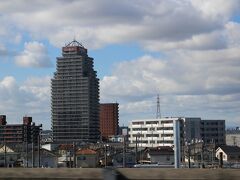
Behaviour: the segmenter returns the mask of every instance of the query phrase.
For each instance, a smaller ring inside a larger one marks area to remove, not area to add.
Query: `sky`
[[[0,114],[6,114],[8,123],[22,123],[22,116],[32,116],[34,122],[43,124],[44,129],[51,129],[51,109],[50,105],[51,93],[50,81],[56,69],[56,57],[61,56],[61,47],[75,39],[83,44],[88,50],[88,55],[94,58],[94,67],[100,80],[100,103],[119,102],[119,125],[128,125],[129,121],[134,119],[155,118],[157,109],[157,93],[160,97],[161,111],[162,117],[200,117],[204,119],[225,119],[227,127],[240,126],[240,10],[240,0],[123,0],[119,1],[105,0],[54,0],[48,1],[36,0],[32,1],[24,0],[9,0],[0,2]]]

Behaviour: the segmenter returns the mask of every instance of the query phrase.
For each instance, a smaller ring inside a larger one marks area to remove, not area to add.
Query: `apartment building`
[[[158,119],[153,119],[135,120],[131,121],[129,125],[129,138],[130,146],[135,146],[136,144],[140,147],[147,147],[170,146],[174,146],[174,121],[180,120],[180,140],[182,145],[187,142],[192,142],[203,141],[207,143],[214,142],[217,144],[225,144],[225,136],[224,132],[225,128],[225,121],[223,120],[217,121],[215,120],[210,123],[208,121],[204,122],[200,118],[182,117],[168,117],[164,118]],[[215,129],[212,134],[207,130],[212,128],[216,128]],[[215,127],[216,122],[218,122],[218,128]],[[216,137],[216,130],[218,135]]]
[[[3,144],[11,144],[15,145],[17,144],[21,144],[24,142],[30,143],[35,142],[33,143],[37,144],[39,136],[40,136],[42,125],[35,125],[34,121],[33,123],[32,121],[32,117],[23,117],[23,123],[21,124],[7,124],[6,117],[5,115],[0,115],[0,143]]]
[[[100,139],[99,118],[99,79],[97,78],[97,74],[93,67],[93,58],[88,56],[87,49],[78,42],[74,40],[62,48],[62,57],[57,57],[57,69],[51,82],[51,99],[53,142],[62,144],[63,143],[70,144],[74,142],[78,143],[85,142],[96,142]]]

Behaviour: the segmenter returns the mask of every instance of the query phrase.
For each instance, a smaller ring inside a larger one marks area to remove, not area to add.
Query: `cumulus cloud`
[[[33,42],[25,43],[25,47],[24,51],[15,57],[15,60],[16,64],[22,67],[33,67],[37,68],[42,67],[51,67],[52,65],[52,64],[48,55],[48,53],[46,47],[41,43],[35,41]]]
[[[112,1],[108,0],[98,1],[94,0],[84,1],[59,1],[53,0],[50,2],[37,1],[25,3],[13,0],[12,1],[2,2],[0,8],[4,18],[14,23],[17,28],[29,32],[35,38],[48,38],[50,42],[56,46],[60,47],[74,37],[74,36],[90,48],[98,48],[108,44],[117,43],[122,43],[132,41],[139,42],[144,46],[148,41],[155,43],[161,42],[163,44],[167,43],[168,48],[177,48],[181,45],[186,48],[190,47],[192,43],[195,48],[201,48],[206,42],[208,47],[215,48],[219,48],[219,36],[214,32],[224,29],[225,25],[240,8],[240,2],[237,0],[231,0],[227,1],[221,0],[221,6],[217,5],[215,1],[201,0],[183,0],[179,1],[151,0],[147,2],[141,0],[125,1]],[[217,40],[217,43],[212,43],[208,41],[208,34],[213,40]],[[224,47],[224,42],[220,44],[220,48]]]
[[[39,124],[44,122],[44,127],[49,129],[50,123],[50,116],[49,118],[50,110],[50,77],[31,77],[29,78],[21,84],[18,84],[13,76],[7,76],[0,80],[0,104],[1,114],[6,114],[9,123],[21,123],[21,120],[24,115],[32,116],[34,121]],[[45,118],[48,117],[48,119]]]
[[[166,54],[166,58],[155,58],[149,55],[133,60],[119,63],[115,68],[111,76],[106,76],[100,81],[101,101],[114,101],[117,97],[121,103],[120,112],[122,109],[123,117],[128,119],[132,113],[135,114],[139,110],[143,112],[142,116],[147,115],[155,118],[156,103],[153,103],[158,92],[163,99],[165,114],[171,116],[175,115],[182,116],[202,116],[206,118],[205,113],[214,118],[219,115],[226,118],[226,114],[234,116],[231,122],[237,119],[240,101],[239,97],[240,87],[240,70],[240,55],[239,48],[234,48],[228,49],[201,51],[177,51],[173,53]]]
[[[15,58],[17,65],[25,67],[47,67],[51,66],[47,51],[43,44],[36,42],[47,39],[53,46],[60,47],[74,37],[80,41],[87,47],[91,49],[113,44],[134,42],[146,50],[146,55],[133,60],[120,63],[113,68],[112,75],[106,76],[101,80],[101,100],[106,102],[119,100],[120,104],[121,119],[130,119],[132,112],[143,112],[147,116],[155,113],[155,104],[151,101],[159,92],[167,115],[192,115],[201,116],[207,114],[214,118],[216,114],[223,117],[229,117],[236,122],[238,115],[240,82],[239,81],[240,23],[232,21],[232,17],[240,10],[240,0],[219,0],[218,2],[206,0],[180,0],[176,1],[156,0],[135,0],[129,1],[125,0],[119,1],[105,0],[99,1],[95,0],[79,1],[75,0],[67,1],[52,0],[48,1],[37,0],[28,2],[15,0],[1,2],[0,9],[1,13],[0,22],[7,25],[0,28],[0,38],[2,46],[0,44],[0,54],[6,53],[6,40],[2,41],[10,29],[14,35],[13,42],[18,43],[22,41],[22,34],[13,32],[24,32],[37,41],[25,43],[25,49]],[[49,98],[47,94],[49,90],[46,86],[38,87],[42,80],[31,78],[19,86],[11,78],[6,81],[15,86],[11,94],[18,94],[17,98],[29,98],[31,101],[23,100],[30,107],[34,106],[39,107],[43,99],[46,103]],[[160,53],[162,58],[151,56],[152,51]],[[0,88],[7,88],[6,83]],[[43,82],[48,82],[47,77]],[[35,108],[36,112],[41,112]]]

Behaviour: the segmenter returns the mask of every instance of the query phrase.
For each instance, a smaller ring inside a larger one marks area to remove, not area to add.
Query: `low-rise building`
[[[174,164],[174,152],[173,148],[166,146],[161,146],[163,147],[151,148],[147,148],[145,151],[147,159],[148,160],[152,162],[150,163],[156,163],[166,165]]]
[[[34,152],[34,162],[33,166],[35,167],[52,168],[57,168],[58,166],[58,158],[56,154],[52,152],[45,149],[40,149],[40,159],[39,158],[39,154],[38,150],[35,149]],[[31,151],[28,155],[28,167],[32,167],[32,153]],[[40,160],[40,162],[38,161]]]
[[[115,153],[112,157],[112,163],[114,167],[124,167],[122,166],[129,167],[134,167],[132,166],[136,163],[135,160],[135,153],[133,152],[128,152],[122,153],[124,152],[117,152],[119,153]]]
[[[20,157],[20,153],[16,152],[12,149],[9,147],[5,145],[1,145],[0,150],[0,167],[14,167],[18,166],[18,160]]]
[[[226,146],[221,146],[217,148],[216,152],[216,156],[219,160],[220,159],[220,155],[222,152],[222,157],[224,162],[240,162],[240,147],[236,146],[230,146],[224,145]]]
[[[81,149],[76,152],[76,165],[77,167],[88,168],[94,168],[98,167],[99,163],[99,157],[97,152],[93,150],[89,149]]]

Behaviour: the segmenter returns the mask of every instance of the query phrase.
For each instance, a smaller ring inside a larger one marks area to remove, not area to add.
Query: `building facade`
[[[240,147],[240,131],[239,127],[234,128],[236,129],[228,129],[226,132],[226,145],[235,146],[236,146]]]
[[[192,142],[201,142],[210,143],[214,142],[217,145],[225,144],[225,120],[212,120],[214,121],[209,120],[205,122],[199,118],[188,118],[184,117],[176,118],[168,117],[166,118],[156,119],[134,120],[130,122],[129,127],[129,141],[131,146],[135,146],[137,143],[137,146],[142,147],[174,146],[174,121],[180,119],[180,139],[182,147],[185,143]],[[214,128],[214,131],[210,132],[213,128]]]
[[[99,80],[93,66],[93,58],[89,57],[86,49],[78,42],[75,40],[62,48],[62,57],[57,57],[57,69],[51,82],[51,97],[52,121],[53,141],[56,143],[89,142],[95,142],[100,139],[99,122]]]
[[[208,143],[215,143],[217,145],[224,145],[226,144],[225,121],[226,120],[202,120],[201,123],[201,135],[203,142]]]
[[[5,115],[0,115],[0,143],[2,144],[6,144],[10,145],[11,144],[15,145],[18,144],[22,144],[23,142],[28,143],[32,143],[33,141],[36,145],[38,142],[41,131],[42,125],[35,125],[34,121],[33,123],[32,121],[32,117],[23,117],[23,124],[7,124],[6,117]]]
[[[100,127],[101,135],[103,140],[108,138],[109,136],[116,135],[118,134],[119,120],[119,112],[118,103],[108,103],[104,104],[100,104]]]

